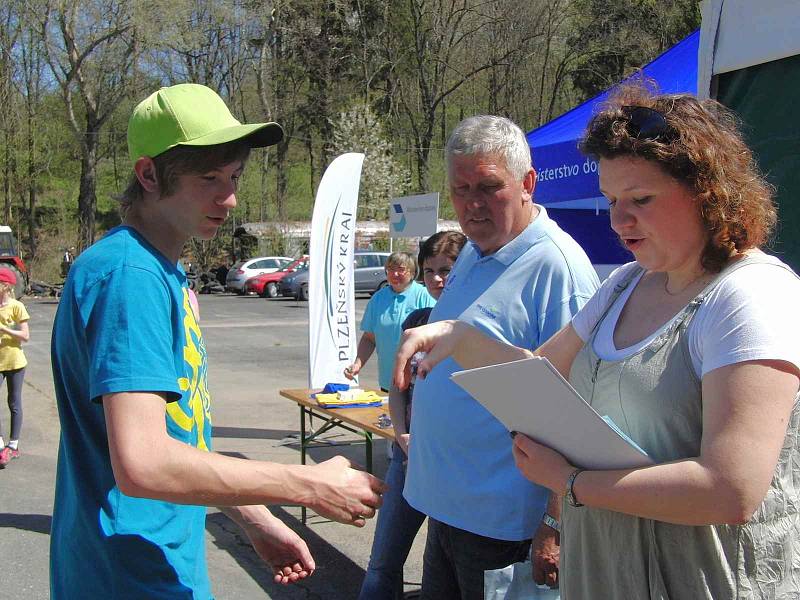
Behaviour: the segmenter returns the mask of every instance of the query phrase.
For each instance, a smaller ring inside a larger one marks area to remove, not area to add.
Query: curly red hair
[[[736,117],[730,110],[713,100],[701,101],[689,94],[656,95],[643,84],[622,86],[590,121],[580,147],[582,152],[596,159],[635,156],[657,163],[664,171],[693,190],[708,237],[701,259],[703,267],[712,272],[720,272],[732,254],[764,245],[769,240],[777,220],[773,187],[762,176],[751,151],[744,142]],[[654,136],[636,135],[628,125],[632,107],[640,106],[663,114],[667,127],[664,135]]]

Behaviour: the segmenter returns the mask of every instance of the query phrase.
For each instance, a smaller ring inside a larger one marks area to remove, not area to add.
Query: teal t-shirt
[[[366,307],[360,326],[362,331],[373,333],[375,337],[378,362],[379,386],[387,391],[391,388],[394,359],[402,332],[402,324],[408,315],[416,309],[434,306],[436,302],[423,285],[413,280],[410,285],[400,293],[396,293],[388,284],[372,296]]]
[[[206,349],[188,297],[185,273],[179,265],[171,263],[133,229],[123,226],[114,229],[79,256],[71,268],[56,315],[52,336],[51,357],[61,428],[51,540],[51,596],[54,600],[77,598],[211,598],[205,555],[205,508],[126,496],[116,485],[110,462],[102,400],[104,394],[132,391],[162,392],[169,398],[164,415],[169,436],[205,451],[211,447],[210,397],[206,381],[207,368]]]

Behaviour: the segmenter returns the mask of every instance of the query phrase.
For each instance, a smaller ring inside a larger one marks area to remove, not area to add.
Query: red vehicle
[[[245,294],[254,293],[264,298],[274,298],[279,296],[279,289],[278,282],[285,276],[290,273],[307,268],[308,260],[308,256],[304,255],[283,268],[275,272],[262,274],[251,278],[246,281],[243,289]]]
[[[0,225],[0,265],[9,269],[15,274],[17,282],[15,288],[15,297],[19,299],[23,296],[27,288],[28,278],[28,271],[18,252],[16,241],[11,228],[4,225]]]

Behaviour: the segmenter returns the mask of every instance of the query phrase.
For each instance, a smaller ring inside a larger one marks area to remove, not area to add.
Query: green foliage
[[[594,95],[614,84],[689,34],[700,25],[700,9],[698,0],[676,0],[669,2],[660,2],[653,0],[575,0],[572,7],[575,15],[571,32],[566,44],[580,55],[571,72],[571,79],[578,90],[587,97]]]
[[[442,193],[440,217],[455,218],[447,194],[443,149],[450,129],[464,117],[480,113],[506,114],[527,131],[554,117],[641,66],[700,24],[696,0],[463,0],[454,3],[441,0],[89,0],[9,0],[0,4],[0,188],[5,219],[17,232],[24,255],[39,278],[56,281],[61,248],[78,245],[79,195],[87,138],[96,141],[93,191],[97,202],[89,206],[97,237],[120,221],[115,198],[132,174],[124,132],[133,105],[159,86],[190,80],[216,88],[242,121],[278,120],[287,134],[281,145],[253,152],[237,193],[238,204],[216,241],[192,243],[186,250],[191,260],[207,268],[238,254],[289,252],[279,234],[256,241],[233,237],[234,226],[257,221],[310,221],[317,185],[326,166],[338,153],[355,150],[367,153],[358,216],[385,220],[388,197],[434,191]],[[64,52],[64,35],[72,35],[82,56],[82,80],[64,78],[75,66]],[[388,239],[375,242],[388,248]]]

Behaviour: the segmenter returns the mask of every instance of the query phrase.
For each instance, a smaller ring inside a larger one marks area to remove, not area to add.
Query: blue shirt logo
[[[477,309],[486,316],[492,319],[497,320],[498,317],[496,309],[493,307],[487,307],[477,302],[476,307]]]

